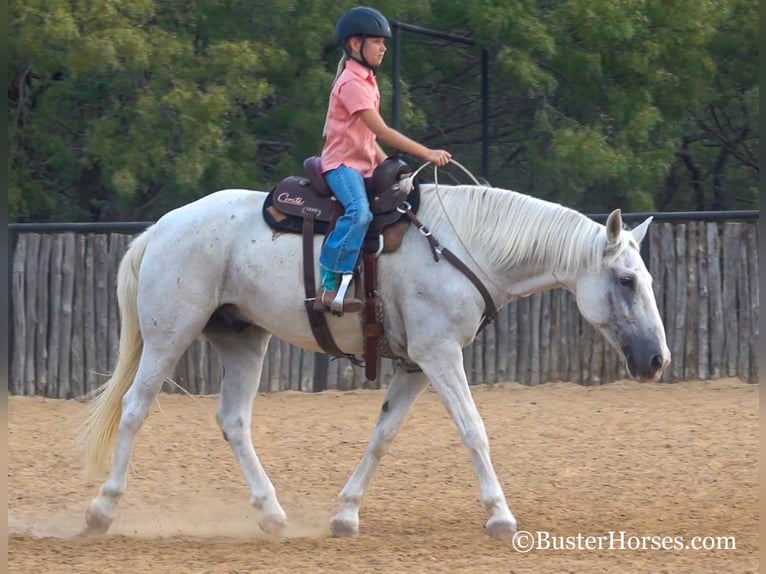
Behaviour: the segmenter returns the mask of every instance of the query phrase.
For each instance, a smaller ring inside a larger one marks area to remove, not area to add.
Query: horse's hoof
[[[330,527],[333,537],[340,538],[350,538],[357,537],[359,533],[359,528],[358,521],[352,521],[336,516],[331,521]]]
[[[274,535],[278,535],[283,532],[287,524],[286,517],[282,515],[273,514],[262,517],[259,521],[259,527],[265,532]]]
[[[112,522],[112,519],[96,511],[89,507],[86,512],[85,520],[86,526],[79,535],[81,537],[88,537],[104,535],[108,530]]]
[[[516,524],[506,519],[497,519],[495,520],[491,520],[487,522],[486,527],[487,532],[492,538],[507,541],[511,541],[516,533]]]

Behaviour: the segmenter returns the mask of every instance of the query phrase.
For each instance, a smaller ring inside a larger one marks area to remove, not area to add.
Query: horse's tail
[[[110,379],[97,389],[86,419],[81,427],[79,439],[85,453],[85,464],[87,472],[92,473],[103,469],[112,450],[122,413],[122,399],[135,378],[143,348],[143,341],[140,331],[137,310],[137,285],[140,265],[150,238],[150,229],[134,239],[120,263],[117,278],[117,296],[121,322],[118,361],[115,369]]]

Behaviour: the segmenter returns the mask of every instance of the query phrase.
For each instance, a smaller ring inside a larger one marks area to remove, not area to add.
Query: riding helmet
[[[391,38],[391,28],[386,18],[377,10],[369,7],[360,6],[351,9],[344,13],[336,24],[336,28],[335,35],[337,43],[342,45],[347,39],[354,36],[371,37],[380,37]]]

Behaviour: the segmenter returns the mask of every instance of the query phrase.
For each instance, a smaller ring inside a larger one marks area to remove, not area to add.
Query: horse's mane
[[[603,232],[604,227],[573,209],[509,190],[472,185],[451,186],[447,185],[421,184],[422,204],[418,215],[420,220],[439,237],[438,231],[454,228],[461,242],[471,251],[475,249],[484,254],[491,265],[503,268],[513,265],[533,265],[570,272],[597,267],[604,259],[607,235]],[[627,247],[630,234],[623,234],[616,249],[608,254],[615,257]]]

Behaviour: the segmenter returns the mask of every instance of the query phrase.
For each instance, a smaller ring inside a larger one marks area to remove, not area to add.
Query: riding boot
[[[344,274],[342,278],[340,286],[338,286],[338,275],[321,268],[321,273],[322,285],[317,293],[313,308],[318,311],[330,311],[337,315],[341,315],[344,313],[361,313],[364,309],[364,302],[360,299],[352,297],[347,297],[347,291],[352,278],[352,274]]]

